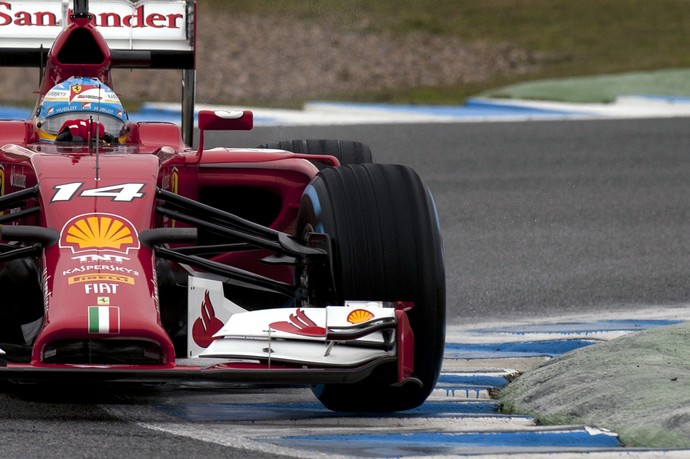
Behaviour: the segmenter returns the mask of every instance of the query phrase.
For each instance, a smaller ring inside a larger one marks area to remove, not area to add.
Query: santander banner
[[[128,0],[89,0],[89,10],[94,16],[94,21],[111,48],[118,49],[139,49],[192,50],[194,41],[193,21],[194,17],[194,0],[144,0],[134,3]],[[33,0],[0,0],[0,47],[11,48],[37,48],[42,45],[48,49],[67,21],[71,12],[72,0],[37,1]]]

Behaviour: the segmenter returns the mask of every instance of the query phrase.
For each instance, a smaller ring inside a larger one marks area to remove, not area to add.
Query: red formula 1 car
[[[444,264],[437,214],[430,193],[413,170],[399,165],[373,164],[369,148],[357,142],[326,140],[293,140],[263,145],[257,149],[204,148],[204,131],[252,128],[251,111],[199,111],[199,148],[191,148],[193,132],[196,3],[192,0],[131,2],[74,0],[72,5],[57,1],[0,1],[0,65],[40,67],[41,79],[36,108],[29,120],[0,121],[0,320],[0,378],[19,381],[97,380],[130,381],[210,380],[311,385],[318,399],[329,409],[349,411],[395,411],[417,407],[427,398],[439,374],[444,348],[445,306]],[[111,68],[180,68],[183,76],[182,124],[130,121],[112,87]]]

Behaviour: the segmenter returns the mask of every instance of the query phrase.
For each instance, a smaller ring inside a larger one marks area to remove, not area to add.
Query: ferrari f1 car
[[[395,411],[417,407],[428,397],[439,375],[444,345],[445,311],[444,263],[438,219],[433,199],[417,174],[406,166],[373,163],[369,147],[358,142],[330,140],[285,140],[251,148],[204,148],[206,130],[251,130],[254,116],[247,110],[198,111],[199,147],[193,148],[196,1],[98,1],[0,1],[0,63],[4,66],[37,66],[41,75],[37,104],[29,120],[0,120],[0,378],[13,381],[145,381],[206,380],[309,385],[326,408],[349,411]],[[182,123],[130,122],[113,87],[112,68],[182,69]]]

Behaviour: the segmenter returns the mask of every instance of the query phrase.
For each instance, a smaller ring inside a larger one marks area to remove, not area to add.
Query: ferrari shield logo
[[[86,95],[87,92],[93,90],[93,96],[95,96],[95,99],[99,99],[98,94],[98,86],[94,85],[81,85],[77,84],[79,85],[74,85],[70,86],[70,91],[69,102],[72,102],[73,100],[81,95]]]

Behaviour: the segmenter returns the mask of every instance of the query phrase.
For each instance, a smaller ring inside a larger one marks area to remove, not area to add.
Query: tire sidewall
[[[436,209],[431,195],[414,171],[404,166],[367,164],[334,168],[320,172],[305,190],[300,208],[299,232],[309,224],[317,231],[325,232],[331,237],[336,294],[332,299],[341,304],[345,300],[358,300],[415,301],[415,306],[408,314],[415,339],[415,376],[423,382],[423,388],[410,384],[400,387],[391,387],[385,375],[377,374],[360,383],[348,386],[331,384],[319,386],[315,392],[321,401],[329,408],[348,411],[394,411],[416,407],[424,401],[435,384],[442,363],[445,328],[445,279],[442,244]],[[379,279],[367,280],[381,270],[387,272]],[[352,402],[364,393],[371,394],[358,404]],[[310,284],[310,289],[319,287]]]

